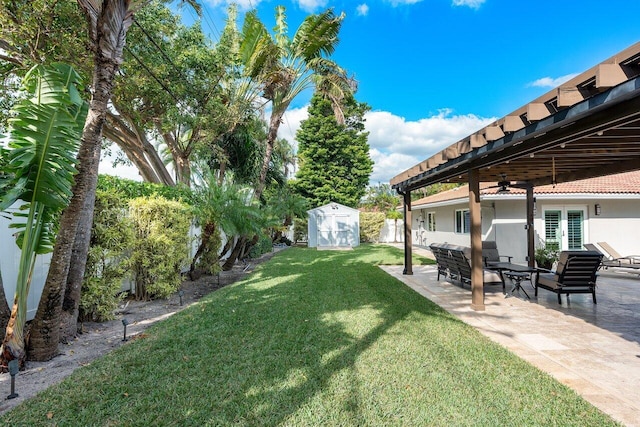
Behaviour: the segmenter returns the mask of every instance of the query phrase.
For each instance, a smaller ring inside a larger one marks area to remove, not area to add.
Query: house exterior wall
[[[536,247],[543,246],[545,237],[544,224],[544,210],[561,210],[564,221],[567,210],[583,210],[583,243],[596,243],[605,240],[622,255],[640,255],[640,199],[582,198],[566,198],[537,196],[536,209],[534,220]],[[513,263],[526,263],[527,250],[526,221],[526,201],[522,198],[510,200],[485,200],[481,201],[482,225],[482,240],[495,240],[501,254],[513,256]],[[414,219],[412,234],[413,245],[426,246],[432,243],[449,243],[470,246],[470,233],[458,233],[454,231],[455,211],[459,209],[468,209],[468,203],[465,201],[455,204],[425,208],[414,209]],[[427,230],[427,212],[434,212],[436,216],[436,232]],[[601,215],[595,216],[595,204],[601,205]]]
[[[308,211],[308,247],[341,247],[350,246],[354,247],[359,245],[359,211],[336,203],[331,203]]]

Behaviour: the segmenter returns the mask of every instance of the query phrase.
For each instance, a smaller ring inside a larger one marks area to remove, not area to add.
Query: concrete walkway
[[[624,272],[603,272],[598,279],[598,305],[593,305],[590,295],[572,294],[568,305],[564,295],[562,305],[558,305],[556,294],[541,290],[537,299],[529,282],[522,284],[532,299],[528,301],[523,293],[505,297],[500,286],[487,287],[485,293],[486,311],[478,312],[471,310],[471,293],[468,287],[463,288],[441,279],[437,282],[437,269],[433,266],[414,266],[412,276],[402,275],[403,266],[381,266],[385,271],[493,340],[574,390],[585,399],[626,426],[640,426],[640,277]],[[431,257],[430,251],[414,247],[414,253]]]

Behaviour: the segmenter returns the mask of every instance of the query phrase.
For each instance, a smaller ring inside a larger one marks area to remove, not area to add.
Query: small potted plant
[[[553,267],[553,265],[558,259],[558,249],[552,246],[547,246],[540,248],[536,249],[535,254],[535,259],[538,267],[543,268],[549,270]]]

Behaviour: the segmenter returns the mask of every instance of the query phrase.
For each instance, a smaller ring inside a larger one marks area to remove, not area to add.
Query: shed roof
[[[326,209],[327,208],[339,209],[348,210],[359,213],[359,211],[358,210],[341,204],[334,202],[330,202],[330,203],[311,209],[307,211],[309,213]]]

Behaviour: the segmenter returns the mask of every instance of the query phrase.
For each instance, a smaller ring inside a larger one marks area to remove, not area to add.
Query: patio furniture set
[[[579,293],[592,293],[593,302],[597,304],[596,295],[597,270],[602,266],[604,256],[601,252],[592,250],[582,251],[561,251],[555,271],[512,263],[512,257],[499,255],[495,241],[485,241],[483,245],[483,284],[501,284],[506,296],[512,295],[517,291],[521,291],[529,298],[528,294],[522,286],[522,282],[529,281],[534,289],[537,298],[539,288],[556,293],[560,305],[562,293],[566,295],[568,300],[570,294]],[[441,276],[463,284],[471,284],[470,248],[456,245],[434,243],[429,246],[436,259],[439,281]],[[506,293],[506,278],[513,284],[509,294]]]
[[[584,244],[584,247],[588,250],[597,252],[602,254],[604,258],[600,267],[605,269],[612,268],[621,268],[640,269],[640,255],[634,255],[622,256],[610,245],[606,242],[598,242],[597,246],[593,244]]]

